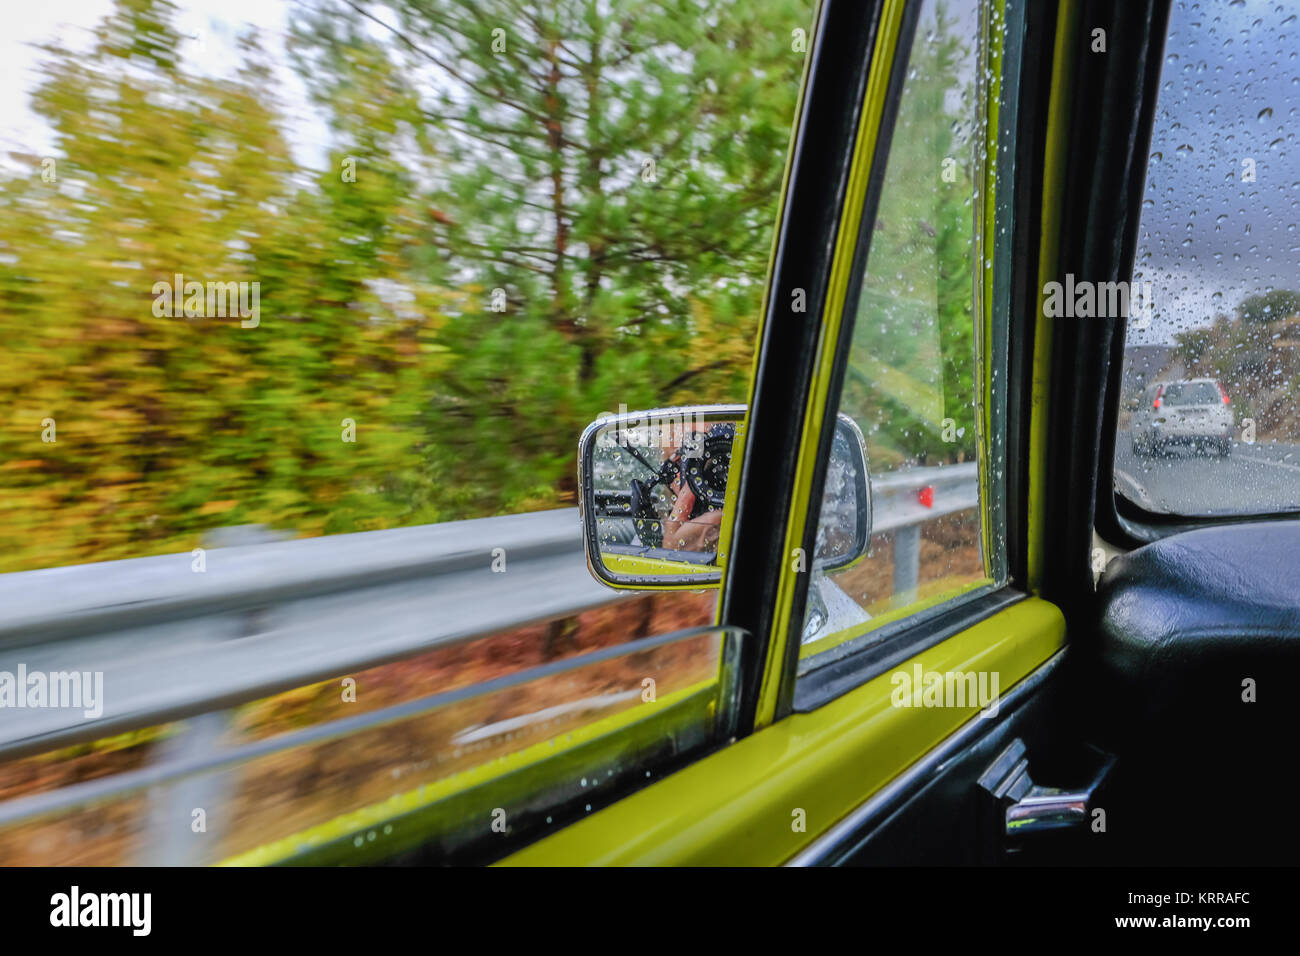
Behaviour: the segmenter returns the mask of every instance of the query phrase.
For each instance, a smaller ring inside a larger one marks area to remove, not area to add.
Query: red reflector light
[[[929,508],[933,507],[934,497],[934,486],[926,486],[918,491],[918,500],[924,507]]]

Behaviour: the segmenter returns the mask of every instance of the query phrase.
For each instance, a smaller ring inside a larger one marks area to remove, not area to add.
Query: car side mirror
[[[734,491],[744,442],[747,406],[719,405],[669,408],[602,417],[584,429],[579,448],[580,506],[588,565],[593,575],[608,587],[647,590],[718,588],[727,555],[730,527],[723,519],[735,501]],[[849,566],[867,553],[871,532],[871,499],[865,445],[861,430],[843,413],[837,419],[812,563],[814,569],[833,571]]]

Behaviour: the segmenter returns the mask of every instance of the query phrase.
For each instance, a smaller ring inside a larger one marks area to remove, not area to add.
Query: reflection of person
[[[678,467],[677,476],[667,487],[674,497],[669,513],[662,523],[664,547],[679,550],[716,553],[723,514],[722,509],[704,510],[692,519],[697,503],[696,495],[685,478],[682,469]],[[680,451],[671,459],[679,466],[681,459]]]
[[[723,514],[722,505],[731,459],[731,449],[736,427],[728,422],[713,425],[707,432],[693,432],[669,460],[675,477],[667,486],[673,498],[668,515],[662,522],[664,548],[711,553],[717,552]]]

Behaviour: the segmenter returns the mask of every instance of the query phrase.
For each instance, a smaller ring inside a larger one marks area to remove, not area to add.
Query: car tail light
[[[1164,386],[1160,386],[1158,389],[1153,402],[1153,409],[1160,409],[1162,402],[1161,396],[1162,396],[1164,390]]]
[[[1228,406],[1230,403],[1230,399],[1221,383],[1216,381],[1216,385],[1218,388],[1221,395],[1223,404]]]

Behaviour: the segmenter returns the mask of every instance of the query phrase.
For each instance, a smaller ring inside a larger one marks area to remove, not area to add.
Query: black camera
[[[636,478],[631,481],[630,502],[634,528],[641,541],[650,547],[661,547],[663,542],[662,519],[654,501],[653,490],[658,485],[668,486],[680,480],[685,482],[695,496],[695,502],[687,521],[709,510],[722,510],[724,503],[736,426],[732,423],[717,423],[704,432],[692,432],[677,450],[665,460],[652,481],[646,482]]]

